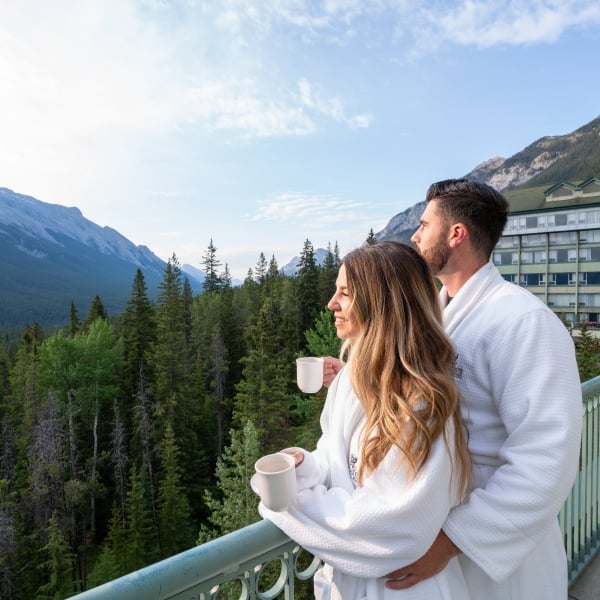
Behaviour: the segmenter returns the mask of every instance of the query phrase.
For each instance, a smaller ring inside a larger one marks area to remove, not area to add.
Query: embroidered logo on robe
[[[358,457],[353,454],[350,454],[349,463],[349,471],[350,477],[354,484],[357,485],[357,467]]]
[[[459,356],[459,354],[456,354],[455,361],[455,378],[458,379],[462,379],[463,375],[463,370],[462,368],[458,366]]]

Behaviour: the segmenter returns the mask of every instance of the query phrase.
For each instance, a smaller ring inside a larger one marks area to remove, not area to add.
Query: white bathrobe
[[[464,553],[460,560],[473,600],[565,600],[567,596],[567,563],[557,515],[572,486],[578,466],[582,420],[582,397],[572,338],[556,315],[529,292],[504,280],[492,264],[488,263],[475,274],[449,303],[445,287],[440,292],[446,328],[457,349],[456,378],[463,397],[463,415],[470,433],[469,445],[474,461],[474,489],[467,503],[452,510],[443,530]]]
[[[408,478],[396,449],[390,451],[375,471],[365,478],[361,487],[357,487],[356,480],[359,464],[361,436],[365,418],[363,407],[351,387],[345,367],[330,386],[321,419],[322,436],[314,453],[304,452],[304,462],[297,468],[298,494],[296,502],[286,512],[273,512],[259,504],[260,515],[270,520],[304,548],[325,561],[326,565],[315,575],[315,597],[321,599],[387,599],[468,600],[469,596],[457,559],[453,560],[442,573],[408,590],[398,591],[386,589],[384,575],[419,558],[431,545],[456,501],[455,480],[451,481],[451,458],[445,442],[440,439],[434,445],[429,459],[415,480]],[[452,447],[453,427],[448,425],[448,439]]]

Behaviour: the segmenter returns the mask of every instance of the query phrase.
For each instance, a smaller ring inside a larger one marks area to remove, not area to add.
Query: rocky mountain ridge
[[[52,326],[68,322],[71,300],[83,317],[97,294],[110,315],[121,312],[130,296],[132,283],[138,268],[143,272],[150,297],[155,297],[167,264],[155,255],[145,246],[137,246],[111,227],[101,227],[84,217],[79,209],[44,202],[0,187],[0,314],[0,328],[7,329],[37,322],[44,326]],[[203,283],[195,277],[186,274],[193,290],[199,292]]]
[[[559,136],[545,136],[534,142],[510,158],[495,157],[482,162],[463,177],[486,183],[501,191],[546,184],[550,186],[558,182],[582,180],[595,175],[600,175],[600,116],[571,133]],[[374,235],[379,240],[395,239],[407,241],[418,226],[420,216],[424,208],[424,200],[392,217],[386,226]]]

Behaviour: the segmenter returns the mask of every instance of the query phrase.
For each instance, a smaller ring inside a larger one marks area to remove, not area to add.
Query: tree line
[[[311,242],[306,239],[295,276],[284,276],[274,257],[268,262],[263,253],[241,286],[233,286],[227,265],[222,269],[212,239],[201,261],[206,278],[203,291],[195,297],[175,255],[167,262],[156,300],[150,300],[142,270],[137,269],[123,314],[108,316],[98,295],[91,303],[83,321],[72,301],[69,322],[63,328],[46,333],[37,323],[26,326],[18,342],[0,345],[0,599],[60,600],[258,520],[257,499],[248,484],[256,458],[291,444],[314,445],[319,432],[318,421],[324,394],[306,396],[295,385],[295,358],[304,354],[338,354],[339,344],[327,305],[340,264],[337,246],[328,249],[325,262],[318,266]]]

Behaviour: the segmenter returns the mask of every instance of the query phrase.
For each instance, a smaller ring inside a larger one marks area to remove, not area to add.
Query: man
[[[457,349],[455,376],[461,393],[463,418],[468,431],[474,471],[472,492],[462,505],[452,510],[434,544],[421,559],[388,575],[387,588],[406,589],[440,571],[453,556],[458,556],[473,600],[565,600],[568,594],[567,563],[557,515],[572,486],[578,465],[582,419],[582,400],[573,342],[563,323],[544,304],[526,290],[504,280],[489,259],[507,220],[508,204],[502,195],[486,184],[460,179],[441,181],[430,186],[426,198],[427,204],[417,231],[411,238],[443,285],[440,294],[446,329]],[[325,373],[327,379],[333,365],[327,363]]]

